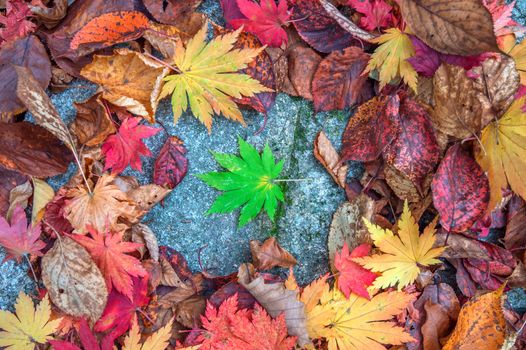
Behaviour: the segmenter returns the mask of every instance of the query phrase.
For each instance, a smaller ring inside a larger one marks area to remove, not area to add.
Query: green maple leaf
[[[228,171],[220,172],[211,172],[196,176],[202,180],[210,186],[225,192],[216,198],[207,214],[220,213],[229,213],[241,207],[239,222],[239,229],[245,225],[257,216],[263,208],[273,222],[279,200],[284,202],[284,196],[282,190],[275,180],[283,169],[283,160],[276,163],[270,147],[265,145],[262,155],[251,145],[239,137],[240,157],[230,154],[211,152],[217,162]]]

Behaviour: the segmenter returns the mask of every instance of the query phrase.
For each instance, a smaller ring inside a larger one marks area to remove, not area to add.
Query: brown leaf
[[[29,198],[33,195],[33,188],[31,185],[30,181],[28,181],[15,187],[10,191],[9,197],[9,201],[10,205],[5,216],[10,222],[14,209],[19,206],[23,209],[27,208]]]
[[[475,55],[490,51],[499,52],[495,37],[492,16],[480,0],[446,0],[442,1],[428,0],[400,0],[402,16],[414,33],[429,46],[438,51],[449,54],[462,55]]]
[[[92,63],[84,67],[81,72],[82,76],[87,79],[100,85],[102,92],[102,97],[115,105],[126,108],[129,112],[143,117],[152,123],[155,121],[155,113],[158,103],[158,99],[162,84],[162,80],[169,72],[169,68],[164,67],[163,65],[137,52],[126,49],[116,49],[113,56],[104,56],[96,55]]]
[[[147,249],[149,253],[151,259],[155,261],[159,261],[159,248],[157,238],[151,229],[145,224],[140,223],[132,226],[132,241],[134,242],[143,244],[144,246],[138,249],[140,250],[142,255],[144,255],[144,250]]]
[[[8,210],[10,206],[10,201],[9,199],[11,190],[16,187],[28,181],[29,179],[28,177],[18,172],[9,170],[0,165],[0,216],[5,217]]]
[[[526,268],[523,262],[518,262],[518,263],[512,274],[508,277],[507,281],[507,285],[512,288],[521,288],[526,289]]]
[[[155,184],[148,184],[146,185],[140,186],[127,192],[128,199],[132,201],[137,205],[137,210],[134,216],[136,217],[134,221],[140,220],[139,219],[151,210],[151,208],[164,199],[172,190]]]
[[[15,170],[27,175],[41,178],[45,177],[54,176],[66,172],[69,164],[73,158],[71,153],[63,143],[47,130],[40,126],[26,122],[18,123],[0,123],[0,133],[2,136],[0,139],[0,164],[11,170]]]
[[[89,254],[84,248],[69,237],[63,236],[56,240],[54,246],[46,253],[42,259],[42,279],[45,286],[49,290],[50,297],[54,304],[67,314],[77,317],[85,317],[93,323],[97,321],[101,316],[106,304],[108,295],[104,278]]]
[[[298,345],[303,346],[310,343],[306,325],[305,306],[302,302],[298,300],[298,291],[287,290],[282,282],[276,283],[266,284],[262,276],[253,279],[251,271],[254,268],[249,264],[244,264],[239,267],[238,276],[239,283],[249,291],[254,297],[266,310],[270,315],[274,318],[283,313],[284,315],[289,335],[298,336]]]
[[[53,0],[51,7],[43,6],[30,6],[31,11],[35,17],[49,29],[54,27],[66,16],[67,12],[68,4],[68,0]]]
[[[78,140],[81,145],[85,145],[91,147],[99,145],[110,135],[116,132],[116,128],[109,115],[99,94],[96,94],[81,103],[74,102],[77,113],[76,118],[69,127],[72,133],[76,135]]]
[[[426,350],[441,350],[442,347],[440,343],[440,339],[447,335],[452,323],[445,309],[439,304],[434,303],[429,300],[427,300],[424,306],[426,313],[426,320],[421,329],[423,337],[423,348]]]
[[[202,0],[169,0],[165,1],[151,0],[144,0],[143,2],[150,13],[157,21],[167,24],[178,25],[178,22],[182,21],[193,14],[195,10],[200,4]]]
[[[180,323],[189,328],[198,327],[201,325],[201,315],[204,314],[206,306],[206,298],[202,296],[196,295],[192,295],[191,297],[179,303],[175,309],[176,320]]]
[[[45,89],[48,85],[51,79],[51,64],[44,46],[37,37],[33,35],[28,36],[9,43],[3,43],[0,53],[0,91],[0,120],[7,121],[14,115],[25,111],[26,107],[18,97],[16,93],[17,85],[17,74],[12,65],[23,66],[29,69],[38,81],[37,85]]]
[[[504,246],[512,252],[517,257],[526,263],[526,235],[523,233],[526,232],[526,202],[519,196],[516,195],[511,198],[507,215],[507,219],[506,232],[504,238]]]
[[[485,249],[481,249],[481,243],[477,240],[468,238],[460,234],[448,234],[443,232],[439,232],[435,235],[436,239],[434,247],[441,247],[446,246],[446,249],[441,256],[449,259],[464,258],[474,258],[489,261],[491,258]],[[447,244],[445,243],[447,238]]]
[[[311,90],[311,83],[315,73],[322,59],[312,48],[299,46],[289,51],[288,56],[288,76],[291,84],[295,91],[295,95],[303,97],[312,101],[313,97]]]
[[[262,244],[256,240],[250,240],[250,248],[255,268],[259,270],[268,270],[278,266],[285,268],[288,268],[296,265],[297,261],[291,254],[280,246],[274,237],[270,237]]]
[[[422,189],[423,191],[422,195],[412,181],[401,172],[395,168],[387,164],[384,168],[384,174],[386,182],[396,195],[402,200],[406,200],[410,203],[417,203],[421,201],[425,196],[429,190],[432,179],[432,175],[430,174],[425,178]]]
[[[162,270],[161,284],[165,286],[176,287],[186,287],[185,283],[182,280],[168,261],[162,255],[160,258],[160,263]]]
[[[333,146],[331,142],[323,131],[318,133],[318,134],[314,142],[314,157],[322,164],[333,179],[340,187],[345,188],[348,169],[348,165],[341,162],[340,156]]]

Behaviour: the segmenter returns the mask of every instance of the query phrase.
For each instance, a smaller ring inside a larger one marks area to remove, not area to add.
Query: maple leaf
[[[403,328],[398,326],[392,321],[393,317],[403,311],[414,296],[401,292],[394,291],[377,294],[370,301],[354,294],[348,299],[336,289],[330,290],[327,285],[318,296],[315,307],[306,311],[310,338],[323,338],[327,339],[329,350],[343,350],[366,349],[383,350],[387,349],[381,344],[400,345],[414,340],[409,334],[405,333]]]
[[[14,259],[20,262],[22,256],[29,254],[33,254],[37,256],[42,256],[41,250],[44,248],[46,244],[40,240],[41,224],[39,223],[33,226],[28,226],[26,215],[23,208],[19,205],[17,205],[14,210],[11,219],[11,226],[5,218],[0,217],[0,243],[6,250],[7,254],[4,260],[4,262],[10,259]]]
[[[94,330],[98,332],[104,332],[111,329],[115,336],[118,337],[129,329],[136,312],[143,307],[147,306],[150,300],[148,293],[148,277],[138,278],[132,277],[133,287],[132,298],[128,298],[114,289],[109,293],[107,304],[101,317],[94,326]]]
[[[125,242],[122,241],[123,233],[113,233],[109,232],[101,233],[89,225],[87,229],[92,238],[85,236],[73,235],[72,238],[87,249],[104,276],[109,292],[113,287],[118,291],[131,299],[132,297],[132,281],[130,276],[139,277],[144,277],[148,275],[138,259],[124,253],[130,253],[135,251],[144,245],[139,243]]]
[[[494,29],[496,36],[499,37],[508,34],[522,34],[526,29],[524,26],[522,26],[513,20],[512,17],[513,10],[515,6],[516,0],[513,1],[507,4],[502,0],[483,0],[484,6],[488,9],[492,16]]]
[[[40,344],[45,344],[57,330],[61,321],[61,318],[50,321],[51,309],[48,296],[44,297],[40,304],[35,308],[30,297],[23,292],[21,292],[18,297],[15,306],[16,314],[0,309],[0,327],[3,331],[0,332],[0,347],[5,347],[6,349],[27,350],[33,350],[38,342]]]
[[[483,129],[481,137],[481,146],[476,155],[477,161],[484,171],[487,173],[490,185],[490,201],[488,205],[488,213],[492,211],[495,207],[503,198],[502,191],[508,188],[508,184],[512,190],[524,199],[526,198],[526,182],[523,177],[526,171],[526,161],[522,155],[526,152],[526,113],[521,109],[524,105],[526,101],[526,97],[521,97],[513,102],[502,118],[495,122],[490,123]]]
[[[358,12],[364,15],[360,19],[360,26],[365,29],[370,31],[391,26],[393,23],[392,7],[383,0],[348,0],[347,4]]]
[[[279,201],[284,201],[284,196],[280,186],[273,181],[279,176],[284,164],[283,160],[275,164],[274,156],[267,143],[261,155],[257,151],[254,147],[239,137],[240,158],[234,155],[213,152],[213,156],[220,165],[229,171],[223,172],[213,172],[196,175],[210,186],[225,192],[216,198],[207,214],[218,213],[229,213],[242,206],[239,221],[239,227],[243,227],[250,221],[264,208],[270,219],[274,220],[276,209]]]
[[[114,176],[107,174],[103,174],[96,183],[92,193],[82,185],[68,190],[66,196],[71,199],[66,200],[66,204],[64,208],[64,215],[78,233],[85,233],[87,224],[92,225],[94,229],[100,232],[104,232],[108,227],[111,229],[117,228],[117,221],[120,216],[127,217],[134,209],[134,205],[130,202],[125,193],[120,190],[117,186],[113,184]]]
[[[420,266],[427,266],[442,263],[436,258],[444,251],[445,247],[437,248],[432,248],[436,240],[435,231],[436,219],[426,228],[421,236],[419,234],[419,226],[410,213],[407,201],[405,201],[402,215],[397,224],[398,228],[397,236],[390,230],[385,230],[378,226],[364,219],[365,224],[369,231],[376,247],[378,247],[383,254],[379,254],[368,257],[354,258],[354,261],[359,263],[366,268],[374,272],[383,273],[374,282],[372,287],[376,289],[385,289],[398,284],[398,291],[415,281],[420,272]]]
[[[512,34],[503,36],[501,41],[499,42],[499,46],[503,52],[512,57],[515,62],[516,69],[519,73],[520,77],[520,82],[522,85],[526,85],[526,40],[522,40],[522,42],[517,45],[515,35]]]
[[[161,129],[138,124],[143,119],[136,117],[129,117],[123,121],[117,133],[108,137],[102,147],[102,151],[106,158],[104,171],[112,167],[112,173],[121,173],[129,164],[134,169],[142,172],[141,160],[140,157],[143,156],[147,157],[151,156],[151,152],[142,141],[142,139],[150,137],[158,133]]]
[[[127,336],[124,341],[123,350],[156,350],[165,349],[168,347],[172,332],[173,319],[168,322],[167,324],[151,335],[141,344],[140,342],[141,338],[141,334],[139,328],[136,318],[134,318],[131,328]]]
[[[0,23],[5,27],[0,29],[0,45],[4,42],[10,42],[28,35],[36,30],[37,25],[27,19],[33,15],[27,3],[22,0],[8,0],[6,6],[6,16],[0,15]]]
[[[92,332],[90,328],[86,319],[82,318],[79,323],[79,328],[78,333],[83,349],[96,350],[113,350],[114,341],[116,338],[112,332],[111,332],[103,338],[99,344],[98,338]],[[83,350],[80,347],[70,342],[61,340],[50,340],[49,342],[52,346],[54,350]]]
[[[341,292],[348,298],[352,292],[364,298],[370,299],[370,295],[366,288],[373,283],[377,276],[377,275],[368,270],[365,269],[352,260],[354,258],[367,256],[370,252],[371,246],[366,243],[356,247],[350,254],[347,242],[345,242],[341,252],[336,254],[334,264],[339,273],[337,284]]]
[[[375,69],[379,69],[380,89],[381,89],[399,75],[415,92],[417,89],[417,73],[411,64],[407,60],[415,54],[414,48],[408,35],[397,28],[386,29],[386,33],[377,38],[371,40],[371,42],[376,43],[380,45],[371,56],[366,72],[369,72]]]
[[[167,76],[164,80],[166,81],[161,93],[160,99],[172,93],[172,104],[175,123],[189,106],[195,117],[199,119],[207,128],[211,132],[213,113],[222,114],[227,118],[244,124],[243,116],[236,104],[230,97],[239,98],[243,96],[252,97],[256,93],[273,91],[248,75],[237,73],[240,69],[245,69],[250,62],[263,51],[265,47],[250,49],[232,50],[242,29],[217,37],[208,43],[204,42],[208,31],[206,23],[201,30],[187,43],[186,48],[179,42],[176,48],[173,61],[181,73]]]
[[[202,318],[203,326],[207,333],[198,336],[198,342],[202,342],[200,349],[203,350],[227,349],[246,350],[258,350],[262,349],[275,350],[289,350],[293,348],[296,342],[296,337],[287,337],[287,330],[283,313],[273,320],[260,305],[255,305],[254,310],[242,309],[238,309],[238,298],[236,293],[234,296],[226,299],[217,309],[208,301],[205,314]]]
[[[280,0],[277,6],[274,0],[261,0],[260,4],[251,0],[237,0],[240,12],[248,19],[234,19],[228,23],[237,29],[243,26],[244,30],[257,36],[263,45],[267,45],[273,47],[279,47],[284,44],[286,45],[288,41],[287,32],[281,27],[289,21],[290,15],[287,5],[287,0]]]

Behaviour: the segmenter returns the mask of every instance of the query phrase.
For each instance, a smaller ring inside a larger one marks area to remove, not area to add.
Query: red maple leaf
[[[131,299],[132,297],[132,281],[131,276],[136,277],[143,277],[147,276],[147,272],[143,267],[138,259],[124,253],[130,253],[135,251],[142,246],[142,244],[122,241],[123,233],[100,233],[89,225],[87,228],[92,238],[86,236],[76,235],[70,236],[88,250],[93,259],[101,271],[105,278],[109,292],[114,288],[121,293]]]
[[[348,298],[352,292],[364,298],[370,299],[370,296],[366,288],[371,285],[378,275],[364,268],[351,260],[354,258],[366,256],[369,254],[371,247],[369,244],[362,244],[349,253],[349,248],[345,242],[341,252],[336,254],[334,264],[339,273],[337,284],[341,292]]]
[[[45,243],[40,238],[41,228],[41,224],[39,223],[33,226],[28,226],[26,215],[23,208],[17,204],[12,215],[10,225],[5,218],[0,217],[0,244],[6,249],[7,253],[4,262],[10,259],[14,259],[19,262],[22,256],[29,254],[33,254],[37,256],[42,256],[41,250],[45,247]]]
[[[125,296],[114,289],[110,292],[105,309],[101,317],[94,326],[94,330],[98,332],[104,332],[113,329],[112,333],[117,337],[125,333],[130,328],[132,320],[136,312],[141,310],[141,308],[147,306],[150,299],[148,295],[148,277],[138,278],[133,277],[133,293],[131,299]]]
[[[348,5],[350,6],[363,15],[360,20],[359,25],[366,30],[374,30],[387,27],[392,26],[394,21],[394,17],[391,12],[392,7],[383,0],[348,0]]]
[[[260,4],[250,0],[237,0],[237,4],[241,13],[247,18],[245,19],[233,19],[229,24],[236,29],[244,25],[244,30],[257,36],[262,44],[274,47],[278,47],[283,44],[287,44],[288,39],[286,31],[281,27],[288,22],[290,15],[287,5],[287,0],[280,0],[278,5],[272,0],[261,0]]]
[[[0,29],[0,43],[4,41],[7,42],[13,41],[19,38],[24,37],[33,32],[34,32],[37,27],[35,24],[27,19],[33,15],[27,3],[22,0],[9,0],[6,5],[6,16],[0,15],[0,23],[5,27]]]
[[[287,337],[287,330],[283,313],[273,320],[260,305],[255,305],[254,310],[238,309],[238,299],[236,294],[223,302],[217,309],[210,303],[208,303],[205,314],[202,318],[203,326],[206,332],[198,337],[198,342],[202,342],[200,349],[205,350],[217,350],[221,349],[242,350],[259,350],[263,349],[274,350],[289,350],[293,348],[296,342],[296,337]]]
[[[114,332],[111,332],[104,337],[99,344],[97,337],[92,332],[89,326],[87,321],[85,319],[81,319],[79,323],[80,325],[78,333],[83,349],[98,350],[113,350],[114,341],[117,337],[115,336]],[[78,346],[68,341],[56,340],[50,340],[49,342],[52,346],[54,350],[83,350]]]
[[[129,117],[123,121],[117,133],[108,137],[102,147],[102,151],[106,158],[104,171],[112,167],[112,173],[121,173],[129,164],[134,169],[142,171],[140,156],[151,156],[151,152],[141,140],[152,136],[158,133],[161,129],[138,124],[143,119],[136,117]]]

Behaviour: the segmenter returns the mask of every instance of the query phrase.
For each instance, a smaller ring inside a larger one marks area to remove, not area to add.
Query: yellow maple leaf
[[[503,52],[507,54],[513,58],[515,62],[516,68],[520,75],[520,82],[522,85],[526,85],[526,40],[522,40],[522,42],[518,44],[516,42],[516,38],[514,34],[509,34],[499,38],[499,45]]]
[[[522,112],[522,108],[526,102],[526,96],[514,101],[502,118],[489,124],[482,130],[481,141],[482,146],[479,150],[476,155],[477,162],[487,173],[490,185],[490,201],[488,207],[488,212],[492,211],[495,207],[502,199],[502,190],[510,186],[512,190],[526,200],[526,160],[524,156],[526,153],[526,113]]]
[[[12,350],[33,350],[37,343],[44,344],[50,339],[52,334],[56,332],[62,319],[49,320],[51,315],[51,310],[48,296],[45,297],[35,309],[35,307],[30,297],[21,292],[18,297],[15,306],[16,314],[0,309],[0,329],[3,329],[0,333],[0,347],[5,347]]]
[[[168,322],[165,326],[161,328],[156,332],[149,336],[142,344],[140,343],[141,337],[141,333],[140,333],[136,318],[132,322],[132,327],[129,332],[124,341],[124,345],[123,350],[163,350],[167,348],[169,344],[169,340],[172,333],[172,329],[173,319]]]
[[[316,301],[316,305],[310,309],[306,309],[308,331],[311,338],[326,338],[329,350],[354,350],[358,349],[377,350],[385,350],[384,345],[400,345],[414,340],[409,334],[405,333],[403,328],[398,326],[392,321],[393,317],[404,310],[413,297],[403,292],[392,291],[378,294],[370,300],[352,294],[348,300],[338,289],[329,290],[328,285],[326,285]]]
[[[189,107],[195,116],[211,131],[213,113],[218,114],[222,113],[225,117],[239,122],[245,125],[243,117],[237,105],[231,98],[253,97],[255,93],[273,91],[246,74],[237,73],[242,69],[264,50],[264,47],[258,48],[232,49],[242,29],[217,37],[209,42],[205,41],[207,33],[207,22],[202,29],[189,41],[185,48],[180,41],[177,45],[173,59],[173,63],[181,72],[164,78],[166,82],[161,92],[160,99],[172,93],[172,105],[175,124],[185,110]]]
[[[419,235],[419,226],[410,213],[407,201],[404,204],[403,212],[398,222],[398,231],[396,236],[391,230],[385,230],[378,226],[364,219],[365,224],[369,231],[376,247],[378,247],[383,254],[378,254],[371,256],[352,259],[374,272],[378,272],[382,275],[377,277],[372,286],[373,289],[385,289],[398,283],[398,291],[415,281],[420,272],[420,266],[427,266],[442,263],[437,258],[443,251],[445,247],[437,248],[433,248],[436,239],[435,232],[436,219],[425,229],[422,235]]]
[[[417,80],[418,74],[411,64],[406,60],[416,54],[413,45],[408,35],[397,28],[386,29],[386,33],[377,38],[371,40],[371,42],[376,43],[380,45],[371,56],[371,58],[365,71],[369,72],[375,69],[379,69],[380,89],[381,89],[399,75],[416,93],[417,89]]]

